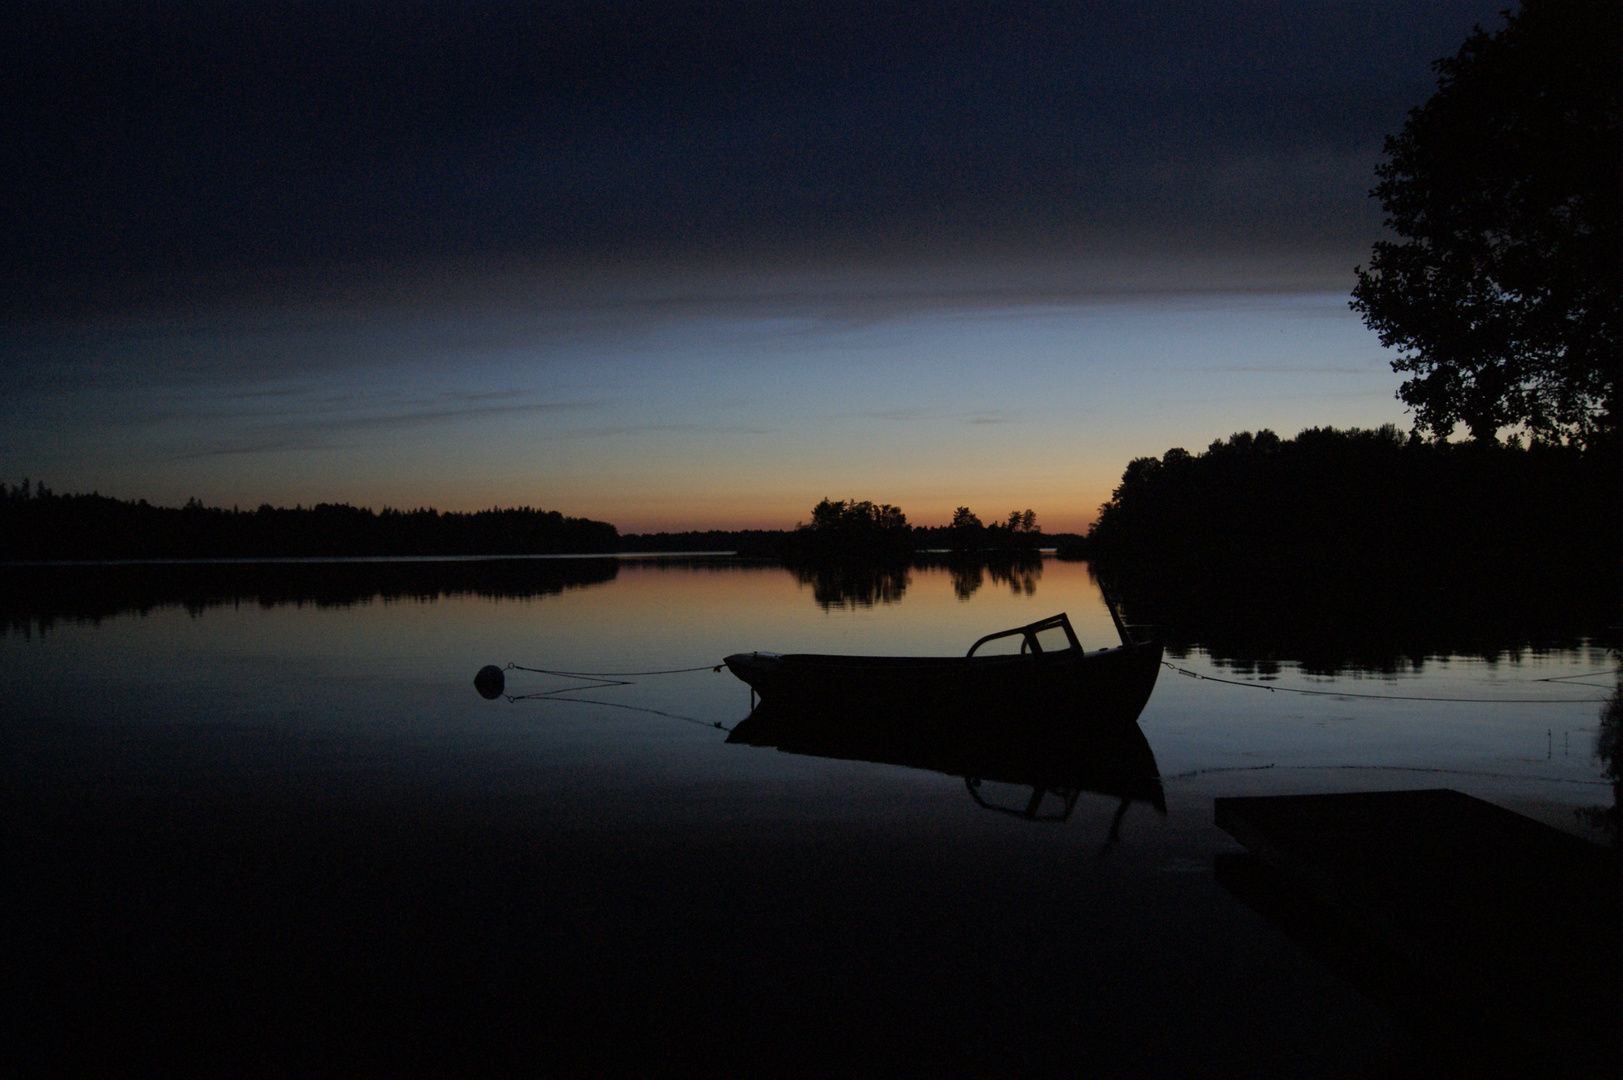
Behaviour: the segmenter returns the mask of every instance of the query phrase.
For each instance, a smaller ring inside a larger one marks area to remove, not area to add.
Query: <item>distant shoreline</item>
[[[772,556],[747,554],[734,550],[698,550],[671,549],[664,550],[573,553],[353,556],[286,556],[81,559],[73,560],[0,560],[0,570],[31,568],[63,568],[84,567],[216,565],[220,566],[442,563],[540,560],[577,560],[610,559],[637,561],[677,557],[724,557],[774,561]],[[914,553],[921,556],[941,556],[958,554],[947,548],[919,548]],[[1035,548],[1036,554],[1053,555],[1058,551],[1057,546]]]
[[[0,570],[17,568],[209,565],[299,565],[322,564],[433,563],[538,560],[638,559],[673,555],[692,556],[736,556],[736,551],[709,551],[562,553],[441,555],[333,556],[284,556],[141,558],[54,560],[0,560]]]
[[[785,529],[694,530],[621,534],[613,524],[527,506],[443,513],[431,508],[375,510],[336,503],[248,509],[209,507],[194,498],[178,509],[90,494],[60,494],[25,480],[19,486],[0,485],[0,565],[185,562],[479,559],[523,557],[718,554],[778,559],[881,554],[871,543],[859,543],[857,534],[820,526]],[[972,535],[946,526],[910,526],[896,510],[896,522],[886,522],[884,554],[944,547],[999,550],[1081,542],[1073,533],[1046,536],[1029,526],[1017,536],[998,522],[984,529],[976,519]]]

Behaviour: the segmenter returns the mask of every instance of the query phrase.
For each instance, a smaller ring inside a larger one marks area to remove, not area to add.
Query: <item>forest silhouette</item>
[[[962,506],[949,526],[911,527],[898,507],[855,500],[823,500],[812,510],[812,520],[790,530],[715,530],[622,534],[610,523],[527,507],[458,512],[366,508],[332,503],[284,508],[264,504],[253,510],[206,506],[194,497],[178,509],[93,494],[60,494],[26,480],[13,487],[0,483],[0,561],[83,561],[128,559],[295,558],[361,558],[677,552],[723,552],[795,563],[863,562],[908,556],[917,550],[939,549],[967,552],[1031,551],[1055,538],[1043,535],[1031,510],[1011,512],[1009,521],[983,526],[977,516]]]
[[[1196,455],[1179,448],[1131,462],[1088,537],[1083,551],[1095,569],[1117,581],[1133,620],[1166,626],[1170,645],[1198,640],[1220,655],[1264,658],[1277,648],[1317,642],[1329,667],[1348,660],[1375,667],[1442,651],[1491,655],[1506,644],[1564,640],[1586,633],[1602,634],[1615,618],[1623,580],[1615,549],[1623,491],[1615,459],[1568,445],[1424,441],[1387,426],[1377,429],[1310,428],[1289,439],[1268,431],[1238,433]]]
[[[144,500],[126,501],[95,494],[58,494],[25,481],[12,489],[0,483],[0,560],[59,560],[427,556],[613,553],[619,549],[619,534],[612,524],[527,507],[444,513],[431,509],[374,511],[345,504],[326,503],[289,509],[262,505],[253,511],[207,507],[194,498],[180,508],[157,507]]]

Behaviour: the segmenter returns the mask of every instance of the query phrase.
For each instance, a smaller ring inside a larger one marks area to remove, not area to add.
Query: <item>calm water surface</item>
[[[1240,849],[1210,824],[1216,796],[1451,786],[1579,833],[1584,809],[1612,801],[1593,751],[1600,701],[1614,684],[1613,663],[1601,648],[1485,659],[1435,658],[1402,672],[1312,676],[1285,662],[1265,677],[1220,665],[1198,650],[1170,661],[1140,721],[1164,780],[1167,814],[1135,803],[1108,844],[1116,799],[1084,793],[1068,821],[1038,824],[977,807],[960,778],[888,765],[798,756],[723,741],[751,706],[746,686],[709,666],[735,650],[958,654],[983,633],[1067,611],[1087,648],[1116,644],[1116,633],[1085,564],[1046,560],[1038,571],[969,588],[944,569],[913,569],[894,602],[829,604],[784,569],[718,560],[623,559],[588,582],[517,596],[467,593],[273,602],[224,598],[44,620],[15,617],[0,644],[0,677],[7,689],[4,780],[11,796],[65,808],[114,796],[158,807],[445,806],[522,840],[457,870],[469,904],[506,896],[483,950],[528,958],[497,981],[535,1012],[485,1033],[517,1056],[582,1068],[583,1019],[548,996],[570,971],[619,1014],[624,1046],[646,1036],[680,1058],[746,1068],[787,1037],[806,1066],[894,1072],[951,1062],[1034,1066],[1086,1057],[1110,1068],[1148,1073],[1313,1070],[1326,1075],[1374,1075],[1398,1052],[1394,1025],[1214,883],[1212,856]],[[536,672],[508,671],[508,699],[479,699],[471,676],[486,663],[583,672],[706,669],[603,686]],[[756,1035],[709,1026],[765,997]],[[448,914],[431,906],[402,927],[398,952]],[[424,1008],[397,1004],[367,1014],[379,1030]],[[31,858],[53,843],[12,822]],[[273,1023],[252,1037],[285,1050],[286,1030]],[[1021,806],[1028,791],[986,787],[992,800]],[[432,1049],[455,1057],[468,1047],[446,1035]],[[67,1050],[44,1039],[42,1063]],[[441,976],[418,973],[430,998]]]
[[[735,650],[956,655],[983,633],[1066,610],[1088,649],[1117,643],[1117,636],[1086,565],[1050,560],[1014,583],[987,579],[966,598],[945,569],[913,569],[899,601],[822,605],[788,570],[726,561],[624,559],[607,580],[530,598],[460,595],[331,603],[312,598],[263,606],[251,599],[187,609],[176,604],[87,621],[12,626],[0,653],[14,717],[119,728],[120,737],[138,740],[143,728],[194,729],[199,739],[261,735],[279,743],[274,759],[224,758],[215,767],[273,774],[296,766],[353,772],[356,777],[483,790],[510,784],[537,768],[564,784],[573,772],[588,774],[611,814],[614,794],[632,796],[633,814],[724,814],[747,803],[752,814],[855,816],[881,823],[902,804],[945,818],[958,817],[954,780],[880,766],[833,765],[724,745],[714,723],[728,727],[749,713],[749,690],[724,671],[637,678],[628,686],[604,686],[523,671],[508,671],[508,695],[562,692],[557,699],[483,702],[471,690],[471,675],[486,663],[583,672],[630,672],[712,665]],[[1581,832],[1575,810],[1609,799],[1594,750],[1599,702],[1611,688],[1613,664],[1602,648],[1484,658],[1442,657],[1396,673],[1306,674],[1286,660],[1264,676],[1216,663],[1200,651],[1172,657],[1141,720],[1167,784],[1169,823],[1147,820],[1135,829],[1147,841],[1179,818],[1208,816],[1213,795],[1451,786]],[[715,790],[715,806],[676,794]],[[145,773],[129,761],[104,766]]]

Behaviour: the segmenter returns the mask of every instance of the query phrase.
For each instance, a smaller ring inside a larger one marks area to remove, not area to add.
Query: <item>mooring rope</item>
[[[595,699],[585,699],[566,695],[602,688],[634,685],[631,677],[641,677],[680,674],[704,671],[721,672],[723,664],[707,665],[687,668],[629,672],[579,672],[529,667],[510,662],[505,667],[509,669],[585,681],[585,685],[570,686],[530,694],[504,695],[510,703],[522,700],[545,700],[596,705],[640,712],[683,721],[727,732],[732,730],[718,721],[709,721],[651,708]]]
[[[585,699],[561,695],[584,689],[571,687],[554,691],[519,695],[504,695],[510,703],[525,700],[544,700],[596,705],[646,713],[691,723],[708,728],[718,729],[727,732],[733,730],[718,721],[709,721],[650,708],[594,699]]]
[[[1440,774],[1497,779],[1534,781],[1544,783],[1560,783],[1587,786],[1611,786],[1612,780],[1529,775],[1436,767],[1356,764],[1328,765],[1301,764],[1293,765],[1281,765],[1272,763],[1264,765],[1217,767],[1197,769],[1160,777],[1163,782],[1192,779],[1199,776],[1223,773],[1276,770],[1365,771],[1382,771]]]
[[[1608,670],[1584,673],[1565,676],[1546,677],[1528,680],[1532,682],[1545,682],[1549,683],[1562,682],[1573,682],[1578,685],[1590,686],[1600,689],[1612,689],[1612,685],[1580,681],[1600,677],[1612,677],[1617,676],[1619,672]]]
[[[687,673],[702,671],[710,671],[719,673],[724,665],[718,664],[678,669],[624,672],[578,672],[528,667],[509,662],[505,667],[510,670],[519,670],[565,677],[596,679],[613,679]]]
[[[1240,687],[1313,696],[1323,696],[1394,701],[1414,701],[1450,703],[1497,704],[1569,704],[1578,703],[1603,704],[1610,699],[1593,697],[1579,698],[1477,698],[1376,694],[1331,690],[1319,690],[1282,686],[1271,686],[1255,682],[1227,679],[1181,668],[1164,660],[1162,665],[1186,677]]]

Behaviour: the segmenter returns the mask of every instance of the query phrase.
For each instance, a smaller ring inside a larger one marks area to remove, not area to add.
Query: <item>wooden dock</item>
[[[1247,848],[1249,855],[1218,856],[1217,880],[1406,1024],[1425,1056],[1440,1068],[1464,1067],[1503,1075],[1530,1068],[1552,1075],[1612,1075],[1605,1062],[1619,1057],[1620,925],[1623,921],[1618,860],[1611,850],[1451,789],[1215,799],[1215,823]]]

